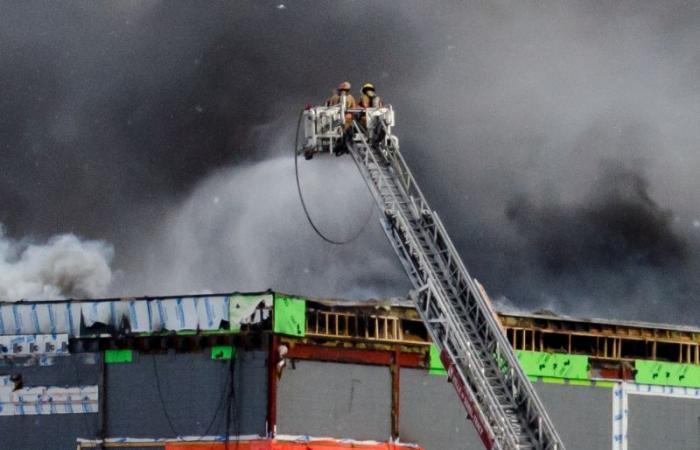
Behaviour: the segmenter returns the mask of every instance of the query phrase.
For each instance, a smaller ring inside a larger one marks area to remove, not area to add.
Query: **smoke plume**
[[[573,314],[697,323],[700,261],[699,129],[700,10],[686,1],[555,2],[551,1],[304,1],[243,1],[206,4],[118,2],[107,6],[79,0],[67,3],[7,2],[0,6],[0,145],[0,219],[13,239],[31,235],[43,241],[60,232],[113,242],[117,274],[108,294],[153,294],[209,290],[286,289],[309,295],[350,296],[404,295],[408,286],[374,217],[364,237],[344,248],[328,247],[310,233],[295,197],[290,154],[298,110],[306,103],[320,103],[340,81],[375,82],[381,96],[395,107],[403,152],[433,207],[438,211],[468,267],[492,295],[526,311],[542,308]],[[312,209],[329,232],[351,233],[369,201],[350,170],[342,177],[333,171],[341,159],[304,164],[310,196],[317,186],[322,194]],[[342,198],[325,191],[336,184],[349,196],[325,206],[321,200]],[[340,179],[320,182],[324,171],[337,174]]]
[[[110,266],[113,250],[108,244],[100,241],[84,241],[71,234],[57,235],[43,243],[18,242],[6,237],[0,225],[0,301],[13,301],[23,299],[50,299],[94,297],[105,294],[112,280],[112,273]]]
[[[656,268],[671,268],[684,264],[688,256],[687,242],[673,230],[671,212],[663,209],[650,197],[648,181],[639,174],[617,166],[607,166],[588,195],[581,204],[553,204],[537,205],[529,198],[513,199],[508,206],[506,214],[524,238],[544,270],[553,275],[571,272],[588,270],[593,267],[600,267],[610,272],[623,271],[628,266]]]

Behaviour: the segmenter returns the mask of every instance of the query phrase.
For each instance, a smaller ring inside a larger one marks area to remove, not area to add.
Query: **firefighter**
[[[362,87],[362,92],[360,98],[359,107],[364,108],[381,108],[383,105],[381,98],[376,94],[375,87],[372,83],[365,83]]]
[[[326,106],[335,106],[341,104],[341,100],[345,95],[345,108],[348,109],[356,108],[357,104],[354,98],[350,93],[351,85],[348,81],[340,83],[335,94],[326,101]],[[352,113],[348,113],[346,112],[344,120],[343,131],[347,132],[352,123],[353,117]]]
[[[346,112],[344,118],[342,139],[338,140],[334,149],[334,153],[338,156],[347,153],[346,144],[351,138],[352,132],[353,113],[347,112],[348,109],[352,109],[357,107],[356,101],[350,92],[351,86],[349,82],[346,81],[339,84],[337,91],[332,97],[327,100],[326,106],[335,106],[340,104],[344,95],[345,101],[345,106]]]
[[[326,106],[332,106],[339,105],[343,94],[346,98],[346,109],[355,108],[356,106],[356,102],[354,98],[350,93],[351,85],[349,82],[346,81],[339,84],[335,94],[326,101]]]
[[[365,83],[362,87],[362,93],[361,91],[360,101],[358,105],[359,108],[379,108],[383,106],[383,103],[380,97],[376,94],[375,87],[372,83]],[[365,112],[361,113],[360,123],[366,131],[367,125],[367,117]]]

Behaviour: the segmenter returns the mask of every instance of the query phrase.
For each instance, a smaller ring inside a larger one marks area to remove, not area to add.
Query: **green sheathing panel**
[[[664,385],[672,386],[695,387],[700,387],[700,366],[687,364],[672,363],[644,360],[635,360],[635,366],[636,372],[635,381],[641,384]]]
[[[274,303],[273,329],[274,333],[301,337],[305,336],[306,322],[305,324],[306,300],[303,299],[275,294]]]
[[[429,353],[429,373],[432,375],[438,375],[443,376],[447,375],[446,370],[440,358],[440,352],[435,345],[431,345]]]
[[[133,359],[133,355],[132,350],[105,350],[104,356],[104,360],[106,364],[131,363]]]
[[[236,353],[236,348],[232,346],[213,346],[211,349],[211,360],[229,360],[235,357]]]
[[[526,374],[530,377],[540,377],[550,379],[564,379],[585,380],[589,379],[589,375],[588,356],[528,351],[516,351],[517,356],[522,367]]]

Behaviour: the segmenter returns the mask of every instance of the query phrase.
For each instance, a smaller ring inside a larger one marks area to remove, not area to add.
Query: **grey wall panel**
[[[391,432],[391,379],[388,367],[303,361],[297,361],[294,366],[288,365],[284,370],[278,386],[277,423],[277,433],[361,439],[389,440]]]
[[[612,389],[608,388],[535,383],[535,388],[566,447],[569,450],[610,450],[612,441]]]
[[[229,368],[229,361],[212,361],[208,352],[183,354],[175,353],[157,355],[137,354],[133,363],[107,365],[107,407],[108,435],[114,437],[173,437],[180,435],[224,434],[226,429],[226,398]],[[230,434],[265,434],[266,421],[267,387],[266,352],[239,352],[235,368],[236,400],[229,430]],[[159,386],[163,401],[158,394]]]
[[[27,365],[13,364],[11,360],[2,361],[0,368],[0,375],[6,375],[21,374],[25,386],[67,386],[94,385],[98,383],[99,373],[99,361],[100,355],[96,353],[65,355],[53,358],[51,365],[42,366],[37,364]]]
[[[58,414],[56,415],[7,416],[0,417],[0,449],[5,450],[63,450],[76,449],[76,437],[95,438],[98,428],[98,414]],[[17,366],[6,360],[0,368],[0,375],[21,374],[25,387],[38,386],[62,386],[97,385],[99,376],[99,354],[82,354],[57,357],[52,366]]]
[[[400,419],[401,437],[403,441],[416,443],[429,450],[450,450],[460,448],[481,448],[482,445],[471,423],[466,420],[464,410],[452,386],[446,382],[446,378],[432,375],[423,370],[403,369],[401,373],[401,390]],[[536,383],[535,387],[566,446],[568,450],[609,450],[611,446],[612,398],[611,389]]]
[[[419,444],[427,450],[481,449],[482,444],[471,423],[466,418],[466,413],[452,385],[447,382],[447,376],[430,375],[426,370],[416,369],[401,369],[400,396],[400,437],[402,441]]]
[[[0,417],[0,449],[5,450],[75,450],[77,437],[93,438],[98,428],[98,414],[61,414],[59,415],[35,416],[20,416]]]
[[[700,450],[700,400],[636,395],[630,394],[628,398],[628,441],[630,450],[655,450],[659,449],[676,450]]]
[[[228,362],[211,360],[209,353],[155,355],[158,378],[154,376],[153,356],[135,353],[133,363],[106,365],[106,403],[107,435],[113,437],[172,437],[176,435],[224,434],[226,430],[226,400],[222,398],[228,383]],[[76,437],[95,438],[98,428],[98,414],[67,414],[63,415],[0,417],[0,450],[75,449]],[[232,414],[230,434],[264,434],[266,430],[267,383],[266,352],[239,352],[235,367],[236,405]],[[99,371],[96,355],[72,355],[57,359],[56,365],[22,367],[5,365],[0,368],[0,374],[22,373],[25,386],[40,385],[69,386],[98,383]],[[171,430],[164,409],[170,417],[175,433]],[[157,380],[160,385],[163,401],[158,397]]]

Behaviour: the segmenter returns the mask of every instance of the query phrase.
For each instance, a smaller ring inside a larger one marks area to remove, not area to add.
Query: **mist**
[[[308,162],[302,160],[299,175],[303,194],[313,221],[331,239],[345,241],[359,234],[349,245],[338,246],[324,242],[312,230],[301,208],[296,185],[292,154],[257,163],[224,169],[212,175],[194,189],[189,197],[167,214],[142,246],[140,254],[128,266],[139,270],[124,274],[124,285],[114,288],[121,293],[157,295],[191,292],[262,291],[272,287],[279,291],[319,297],[386,298],[406,294],[410,286],[379,224],[379,213],[356,167],[350,159],[321,155]]]
[[[298,110],[306,103],[320,103],[339,81],[374,82],[380,95],[395,107],[402,150],[433,207],[438,211],[470,271],[497,300],[528,312],[543,308],[567,314],[698,324],[698,271],[700,267],[700,205],[698,201],[700,84],[700,10],[687,2],[503,2],[326,2],[244,2],[208,4],[206,8],[183,4],[123,2],[106,6],[88,2],[3,4],[0,8],[0,129],[4,140],[0,150],[0,219],[12,239],[45,242],[53,235],[67,233],[112,243],[115,251],[109,295],[153,294],[219,290],[280,289],[310,295],[346,297],[403,296],[409,288],[374,215],[361,239],[345,247],[328,247],[306,226],[295,194],[289,157]],[[329,232],[350,233],[369,202],[357,175],[348,169],[344,201],[323,192],[314,209]],[[341,159],[305,164],[310,194],[324,174],[347,162]],[[346,202],[361,202],[346,210]]]

